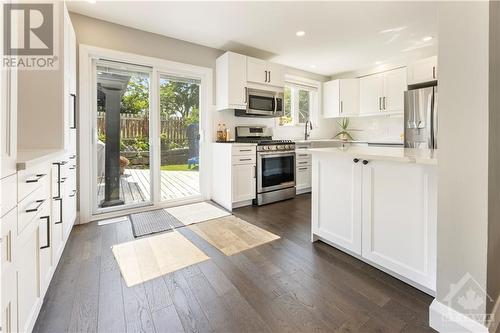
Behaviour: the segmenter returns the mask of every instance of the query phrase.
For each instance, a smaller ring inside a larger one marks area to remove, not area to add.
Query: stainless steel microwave
[[[254,89],[248,88],[246,98],[247,102],[247,106],[246,110],[235,110],[235,116],[242,116],[269,117],[279,117],[283,116],[284,102],[284,95],[283,91],[273,91]]]

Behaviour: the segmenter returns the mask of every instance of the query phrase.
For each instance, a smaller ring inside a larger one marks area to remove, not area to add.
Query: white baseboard
[[[500,323],[500,297],[498,297],[495,303],[495,305],[492,312],[492,322],[491,320],[488,326],[490,332],[497,332],[498,329],[499,331]]]
[[[431,327],[439,332],[444,333],[470,332],[473,333],[489,333],[488,328],[465,315],[451,308],[435,299],[429,307],[429,323]]]

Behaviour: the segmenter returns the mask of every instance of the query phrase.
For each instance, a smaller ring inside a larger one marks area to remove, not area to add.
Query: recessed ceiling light
[[[308,67],[310,67],[312,69],[316,68],[316,65],[312,64]]]
[[[429,41],[433,39],[433,37],[431,36],[427,36],[421,39],[424,41]]]
[[[382,64],[382,61],[376,61],[375,64],[378,65]]]
[[[297,31],[296,34],[296,36],[301,37],[305,35],[305,31],[299,30],[301,31]]]

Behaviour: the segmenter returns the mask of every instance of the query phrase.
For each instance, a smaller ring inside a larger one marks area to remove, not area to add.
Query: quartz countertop
[[[307,140],[292,140],[296,143],[302,144],[304,143],[319,142],[328,142],[349,143],[355,143],[376,144],[400,145],[403,145],[403,141],[399,140],[384,139],[370,140],[346,140],[348,141],[337,139],[309,139]]]
[[[65,153],[65,151],[61,149],[39,149],[35,150],[18,150],[17,155],[17,170],[23,170],[33,165],[44,162],[48,160],[53,159]]]
[[[437,165],[438,161],[437,157],[438,153],[437,150],[429,149],[402,148],[388,147],[371,147],[349,146],[344,147],[322,148],[315,148],[307,149],[307,152],[317,156],[334,154],[341,155],[349,155],[354,158],[370,160],[379,160],[432,165]]]
[[[254,143],[237,142],[235,141],[221,141],[217,142],[213,142],[216,144],[231,144],[237,146],[255,146],[258,144]]]

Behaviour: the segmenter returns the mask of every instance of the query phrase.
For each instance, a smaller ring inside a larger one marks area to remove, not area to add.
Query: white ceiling
[[[83,1],[69,2],[69,10],[85,15],[155,33],[223,50],[230,50],[263,57],[285,65],[325,75],[330,75],[374,67],[376,61],[387,63],[404,62],[421,56],[435,53],[437,49],[437,3],[424,1],[410,2],[373,1],[369,2],[178,2],[154,1],[98,1],[94,3]],[[299,30],[306,31],[305,36],[298,38],[295,33]],[[434,36],[432,40],[427,42],[421,41],[424,36]]]

